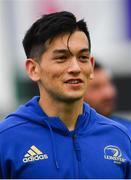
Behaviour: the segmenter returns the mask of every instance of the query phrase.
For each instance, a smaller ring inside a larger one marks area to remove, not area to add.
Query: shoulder
[[[14,130],[14,128],[17,128],[22,125],[26,123],[29,123],[29,119],[30,119],[34,116],[32,108],[30,111],[30,107],[34,105],[35,106],[34,109],[37,109],[37,106],[34,104],[38,104],[36,102],[38,101],[36,100],[40,97],[35,97],[33,98],[26,103],[22,105],[21,105],[17,108],[15,112],[13,112],[6,117],[2,120],[0,122],[0,134],[1,134],[6,131],[9,130]]]
[[[9,115],[11,116],[4,118],[6,119],[1,120],[0,125],[0,134],[1,134],[6,131],[9,130],[13,130],[14,128],[19,126],[28,122],[28,121],[23,119],[21,120],[22,119],[16,116],[13,116]]]
[[[98,126],[101,127],[102,132],[103,131],[105,131],[105,129],[109,129],[107,130],[111,129],[113,133],[114,132],[118,132],[118,131],[122,133],[120,134],[125,134],[126,136],[131,137],[129,134],[129,133],[126,127],[122,124],[109,118],[102,115],[98,113],[97,113],[95,109],[89,106],[89,104],[85,103],[84,104],[84,109],[88,114],[89,115],[91,120],[93,124],[98,127]]]
[[[95,111],[96,117],[96,123],[104,127],[112,128],[115,132],[118,132],[119,130],[120,134],[127,136],[127,137],[131,142],[131,137],[127,128],[127,127],[120,123],[116,121],[114,121],[114,120],[104,116],[96,112]]]
[[[116,121],[117,122],[119,122],[125,125],[127,124],[127,125],[131,126],[131,120],[121,117],[115,115],[111,115],[109,118]]]
[[[117,116],[112,115],[112,116],[109,117],[109,118],[118,123],[121,124],[127,128],[131,138],[131,120],[127,119]]]

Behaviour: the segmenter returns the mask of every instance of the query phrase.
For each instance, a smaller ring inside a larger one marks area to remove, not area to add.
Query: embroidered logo
[[[120,149],[116,146],[110,145],[109,145],[105,147],[104,150],[104,158],[107,160],[112,160],[114,163],[121,164],[121,163],[126,161],[127,160],[122,157],[122,153]]]
[[[40,151],[37,147],[33,145],[33,146],[30,147],[30,148],[25,155],[23,159],[24,164],[25,163],[35,161],[41,160],[48,159],[48,155],[43,153],[43,152]]]

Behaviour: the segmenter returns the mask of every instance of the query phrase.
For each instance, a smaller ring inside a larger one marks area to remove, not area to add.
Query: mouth
[[[65,83],[70,84],[79,84],[84,82],[80,79],[70,79],[66,81],[65,82]]]

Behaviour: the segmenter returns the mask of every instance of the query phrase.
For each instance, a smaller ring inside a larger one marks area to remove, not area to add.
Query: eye
[[[79,55],[79,60],[83,62],[87,62],[89,58],[89,56],[85,55],[81,55],[80,57]]]
[[[56,59],[63,59],[61,60],[66,59],[67,59],[67,56],[61,56]]]
[[[59,56],[55,57],[56,62],[57,62],[61,63],[66,61],[68,57],[65,55],[61,55],[63,56]]]

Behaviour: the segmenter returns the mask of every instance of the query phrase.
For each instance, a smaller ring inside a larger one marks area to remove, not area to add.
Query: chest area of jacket
[[[21,137],[15,143],[11,142],[10,149],[5,152],[5,156],[8,163],[13,167],[11,171],[15,174],[19,174],[19,177],[24,178],[34,178],[32,177],[41,178],[53,178],[51,177],[60,178],[105,178],[123,178],[127,160],[127,156],[124,152],[120,144],[113,139],[109,138],[109,139],[92,138],[89,136],[79,136],[78,134],[74,134],[71,136],[67,136],[55,134],[53,136],[45,131],[41,131],[32,136],[28,133],[25,138]],[[30,173],[33,172],[33,174]]]

